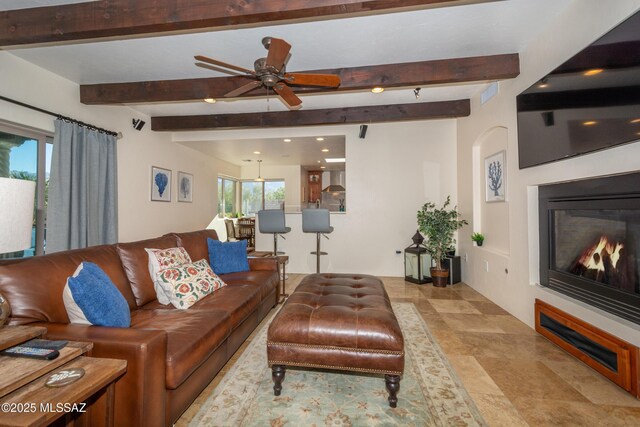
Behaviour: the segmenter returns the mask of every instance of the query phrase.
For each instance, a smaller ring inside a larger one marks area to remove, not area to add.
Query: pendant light
[[[265,180],[265,179],[261,177],[261,166],[262,160],[258,159],[260,160],[257,160],[259,167],[259,174],[257,178],[253,180],[256,182],[264,182]]]

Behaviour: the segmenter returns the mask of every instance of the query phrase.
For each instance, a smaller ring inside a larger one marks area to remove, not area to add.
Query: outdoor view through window
[[[0,126],[0,177],[29,180],[37,182],[36,205],[33,215],[33,222],[31,247],[22,251],[5,254],[0,254],[0,258],[28,257],[44,251],[44,237],[46,204],[47,200],[51,158],[52,144],[48,143],[45,135],[33,135],[29,132],[25,132]],[[37,232],[40,228],[42,237],[37,240]],[[39,164],[44,166],[39,174]]]

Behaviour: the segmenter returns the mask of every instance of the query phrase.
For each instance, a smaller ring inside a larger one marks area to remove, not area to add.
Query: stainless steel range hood
[[[345,185],[345,171],[330,171],[330,185],[329,185],[321,191],[330,193],[339,192],[346,192]]]

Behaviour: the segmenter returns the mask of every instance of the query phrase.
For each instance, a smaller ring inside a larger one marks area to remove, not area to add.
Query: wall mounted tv
[[[519,164],[520,169],[555,161],[640,140],[640,12],[637,12],[605,35],[574,56],[517,96]]]

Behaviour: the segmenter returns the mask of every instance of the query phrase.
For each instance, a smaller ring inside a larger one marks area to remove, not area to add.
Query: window
[[[262,209],[263,197],[263,182],[246,181],[242,183],[242,212],[247,216],[255,216],[258,211]]]
[[[52,148],[52,138],[44,134],[6,125],[0,125],[0,177],[37,181],[35,207],[33,219],[32,244],[30,248],[23,251],[0,255],[0,258],[28,257],[43,254],[45,249],[45,221]]]
[[[282,180],[271,180],[263,182],[247,181],[243,181],[241,187],[242,212],[247,216],[254,216],[260,209],[284,209],[285,193],[285,182]]]
[[[218,177],[218,213],[228,216],[236,213],[236,208],[237,180],[224,177]]]
[[[266,209],[284,209],[285,191],[285,185],[284,181],[268,181],[264,183],[264,192],[265,196],[264,207]]]

